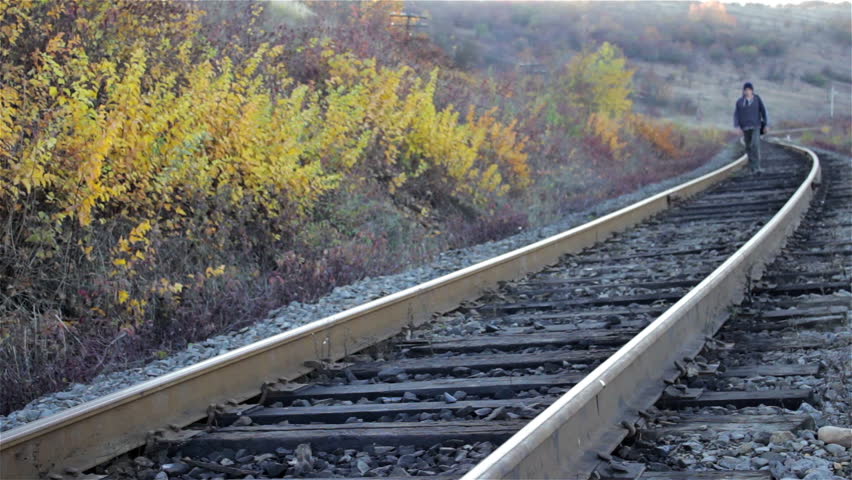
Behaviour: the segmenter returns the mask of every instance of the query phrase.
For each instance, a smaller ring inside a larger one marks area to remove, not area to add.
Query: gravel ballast
[[[584,211],[570,214],[551,224],[526,230],[505,239],[442,253],[432,262],[397,274],[364,279],[353,284],[336,288],[331,293],[314,303],[293,302],[270,312],[269,317],[241,330],[212,337],[202,342],[191,344],[184,350],[141,367],[101,374],[88,384],[75,384],[63,391],[43,396],[31,402],[25,407],[6,416],[0,416],[0,431],[5,431],[57,413],[63,410],[152,379],[260,340],[320,319],[366,302],[427,281],[551,236],[633,203],[651,195],[709,172],[729,162],[739,154],[738,147],[732,145],[724,149],[703,166],[680,176],[641,188],[636,191],[600,203]]]

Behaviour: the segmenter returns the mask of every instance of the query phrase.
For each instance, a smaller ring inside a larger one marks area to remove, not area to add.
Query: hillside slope
[[[692,124],[729,128],[732,105],[743,81],[752,81],[770,107],[773,121],[814,121],[829,116],[831,86],[835,87],[835,114],[848,116],[852,111],[852,10],[849,3],[837,4],[818,3],[782,7],[692,2],[594,2],[560,3],[508,2],[411,2],[430,17],[429,35],[453,54],[458,64],[486,71],[512,71],[548,79],[560,66],[592,45],[607,41],[620,46],[636,71],[634,99],[640,111]]]

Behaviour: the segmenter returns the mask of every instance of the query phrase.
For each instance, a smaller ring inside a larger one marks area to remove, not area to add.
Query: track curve
[[[419,476],[440,478],[536,478],[585,478],[599,466],[597,442],[615,447],[624,435],[610,433],[614,421],[635,414],[637,403],[652,403],[663,389],[655,386],[637,396],[636,377],[644,386],[657,385],[677,371],[671,359],[697,348],[721,323],[720,312],[741,299],[747,278],[756,278],[806,211],[820,172],[819,160],[812,152],[781,144],[769,147],[769,172],[760,178],[739,174],[690,203],[684,200],[719,183],[744,166],[743,157],[724,168],[575,229],[499,257],[66,412],[4,434],[0,447],[4,471],[20,478],[51,472],[71,477],[141,444],[148,444],[147,462],[118,461],[94,470],[119,478],[175,468],[173,478],[206,471],[230,476]],[[659,213],[655,218],[611,240],[605,239]],[[435,312],[446,312],[442,322],[427,323]],[[154,430],[170,422],[190,427]],[[657,354],[661,340],[675,342]],[[579,455],[564,455],[566,442]],[[206,412],[208,422],[192,424]],[[590,428],[588,421],[607,428]]]

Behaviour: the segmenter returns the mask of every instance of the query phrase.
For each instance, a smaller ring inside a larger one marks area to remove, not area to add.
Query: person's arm
[[[760,97],[758,97],[759,103],[759,112],[764,126],[768,126],[768,117],[766,108]]]
[[[735,103],[735,108],[733,116],[734,128],[736,129],[740,127],[740,125],[738,117],[738,103]]]

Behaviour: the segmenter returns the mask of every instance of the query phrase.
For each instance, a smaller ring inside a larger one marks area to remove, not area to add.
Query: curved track
[[[651,406],[682,371],[715,376],[712,365],[692,362],[704,342],[724,321],[726,309],[741,299],[747,283],[755,280],[806,211],[821,170],[816,155],[804,150],[767,144],[767,174],[757,177],[740,174],[714,187],[742,166],[742,161],[588,224],[503,256],[223,356],[32,425],[8,432],[0,445],[4,470],[22,475],[51,472],[73,476],[143,442],[147,453],[133,461],[138,452],[94,469],[113,478],[153,477],[161,470],[175,478],[307,476],[313,478],[367,477],[492,478],[586,478],[612,467],[598,455],[612,450],[629,434],[636,434],[637,410]],[[694,392],[688,384],[667,389],[665,398]],[[596,243],[662,211],[650,221],[600,243]],[[168,423],[190,424],[186,427],[145,432]],[[709,187],[713,188],[690,202],[681,200]],[[427,323],[435,312],[448,311],[437,322]],[[206,411],[206,421],[191,424]]]
[[[711,342],[706,343],[696,360],[712,367],[713,375],[694,370],[681,374],[676,383],[685,390],[664,395],[616,451],[613,461],[634,472],[644,471],[639,479],[668,480],[701,478],[766,479],[777,477],[833,478],[825,472],[807,473],[835,459],[834,478],[852,478],[852,466],[842,460],[849,454],[837,445],[829,447],[818,442],[802,442],[798,437],[815,439],[815,420],[826,414],[843,424],[852,425],[852,410],[832,412],[833,407],[813,409],[824,400],[844,401],[849,408],[851,387],[842,388],[850,365],[852,337],[849,330],[852,272],[852,174],[848,161],[829,155],[821,159],[825,172],[825,181],[799,228],[759,282],[753,284],[748,297],[735,311]],[[792,437],[804,461],[791,460],[791,473],[783,475],[785,457],[778,453]],[[600,469],[603,478],[613,471],[608,464]]]

